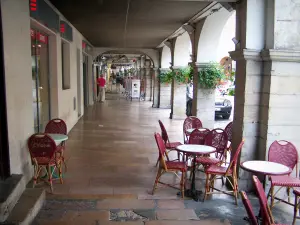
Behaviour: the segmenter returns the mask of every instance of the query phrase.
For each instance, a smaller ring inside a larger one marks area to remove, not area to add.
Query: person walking
[[[103,76],[103,75],[102,73],[98,79],[97,78],[97,83],[99,87],[99,91],[97,100],[101,102],[104,102],[105,100],[105,87],[106,81]]]

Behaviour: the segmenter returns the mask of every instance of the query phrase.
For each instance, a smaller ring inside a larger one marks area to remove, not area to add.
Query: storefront
[[[50,118],[50,92],[49,61],[49,53],[48,36],[37,30],[31,29],[31,47],[32,69],[32,90],[33,100],[34,124],[34,128],[35,132],[42,132]]]

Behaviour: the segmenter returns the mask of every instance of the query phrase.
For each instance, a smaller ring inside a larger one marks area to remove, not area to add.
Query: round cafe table
[[[291,169],[288,167],[284,165],[278,163],[267,161],[258,160],[255,160],[251,161],[246,161],[241,163],[241,167],[245,170],[249,172],[256,173],[254,174],[270,175],[276,176],[281,175],[286,175],[290,173],[291,173]]]
[[[253,160],[251,161],[246,161],[241,163],[241,168],[249,172],[251,172],[255,174],[259,174],[264,175],[264,180],[263,185],[265,189],[265,176],[270,175],[275,176],[286,175],[290,173],[291,173],[292,170],[288,167],[279,163],[272,162],[268,161],[257,160]],[[261,210],[260,210],[258,215],[258,219],[262,221],[261,214]],[[249,217],[245,217],[244,220],[249,221]]]
[[[210,146],[204,145],[184,144],[185,145],[180,145],[176,147],[176,150],[185,154],[192,155],[193,155],[194,159],[193,160],[192,181],[191,188],[187,190],[185,190],[185,196],[193,198],[195,201],[199,201],[200,200],[200,196],[202,193],[202,191],[200,191],[196,190],[195,183],[195,175],[196,163],[196,159],[197,155],[204,155],[212,153],[213,153],[217,150],[215,148]]]
[[[197,128],[189,128],[191,129],[187,129],[186,131],[189,135],[190,134]],[[198,128],[199,131],[203,131],[207,129],[204,128]]]
[[[68,140],[68,136],[63,134],[56,134],[48,133],[49,136],[55,141],[56,145],[62,144],[60,143],[67,140]]]

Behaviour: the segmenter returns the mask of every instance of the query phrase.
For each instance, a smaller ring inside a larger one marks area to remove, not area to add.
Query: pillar
[[[155,108],[159,108],[160,96],[160,86],[159,73],[158,68],[152,68],[153,78],[152,82],[153,84],[153,95],[152,99],[153,103],[152,107]]]
[[[186,117],[186,84],[184,83],[179,83],[175,80],[173,78],[173,92],[172,90],[173,95],[172,102],[171,101],[172,110],[170,118],[173,119],[185,119]],[[175,73],[182,68],[180,67],[175,67],[171,68],[173,69]]]
[[[160,89],[159,108],[166,108],[170,109],[171,107],[171,83],[160,83]],[[165,72],[171,69],[165,68],[159,68],[160,72]]]
[[[215,89],[208,89],[204,87],[199,83],[198,82],[196,87],[197,87],[194,91],[194,93],[196,89],[196,95],[193,96],[196,96],[196,116],[200,119],[202,123],[204,128],[212,129],[214,128],[215,108]],[[208,66],[208,64],[206,63],[196,63],[197,71],[200,71],[204,68]],[[198,77],[198,72],[197,75]]]
[[[151,101],[152,99],[152,72],[151,74],[152,69],[150,65],[150,60],[146,60],[145,65],[145,70],[144,68],[145,76],[144,74],[145,84],[145,100],[147,101]]]

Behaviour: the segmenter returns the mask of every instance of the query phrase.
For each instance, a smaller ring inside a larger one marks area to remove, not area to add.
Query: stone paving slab
[[[120,200],[114,199],[104,199],[106,200],[101,200],[97,202],[97,208],[100,209],[151,209],[155,208],[155,204],[153,200],[147,200],[129,199],[118,199]]]
[[[110,212],[108,211],[104,211],[95,210],[91,211],[69,211],[63,216],[61,220],[64,221],[71,221],[82,222],[82,224],[95,224],[95,222],[100,221],[109,221],[110,217]]]
[[[199,219],[196,214],[194,210],[190,209],[177,209],[175,210],[158,210],[156,211],[157,215],[157,219],[160,220],[199,220]]]
[[[158,200],[157,203],[158,208],[161,209],[184,209],[185,207],[184,201],[180,200]]]
[[[145,222],[145,225],[230,225],[230,223],[223,223],[218,220],[210,220],[192,221],[175,221],[177,220],[169,221],[160,221],[156,220],[158,221],[151,221]]]

